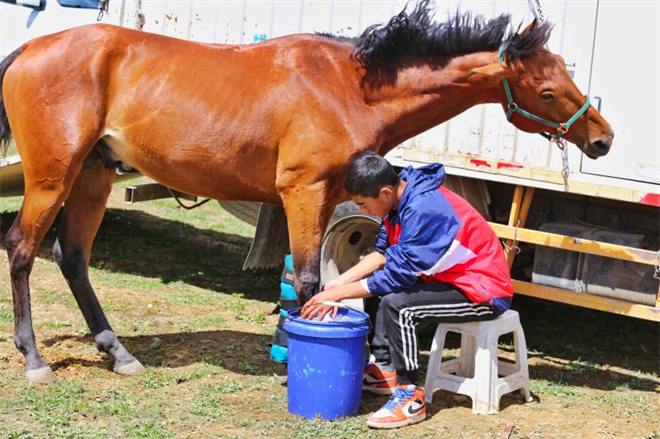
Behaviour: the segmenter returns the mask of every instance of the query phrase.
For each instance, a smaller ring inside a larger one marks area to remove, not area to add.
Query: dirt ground
[[[257,274],[240,271],[253,231],[212,202],[193,212],[179,211],[171,200],[128,206],[122,204],[122,187],[116,188],[94,250],[90,274],[98,296],[120,340],[148,369],[136,378],[114,375],[110,358],[99,354],[50,252],[55,235],[51,231],[35,264],[32,279],[32,301],[35,330],[40,351],[59,379],[55,385],[30,385],[22,376],[24,361],[12,342],[13,320],[8,268],[1,269],[0,285],[0,437],[164,437],[381,438],[505,438],[508,425],[514,426],[509,438],[660,438],[659,324],[517,296],[514,307],[520,313],[527,339],[533,403],[526,403],[517,393],[503,397],[498,415],[473,416],[468,398],[442,391],[435,394],[426,422],[400,430],[387,432],[371,431],[365,427],[366,417],[386,402],[386,397],[364,394],[359,417],[333,422],[302,419],[287,413],[286,367],[271,361],[267,352],[278,316],[272,313],[278,296],[279,269]],[[17,214],[19,199],[0,199],[0,225],[3,235]],[[423,370],[427,361],[431,340],[427,330],[421,340]],[[511,340],[501,340],[502,356],[512,358]],[[0,252],[0,267],[7,267],[6,252]]]

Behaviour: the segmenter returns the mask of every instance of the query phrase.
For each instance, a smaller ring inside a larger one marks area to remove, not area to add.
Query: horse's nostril
[[[608,152],[610,148],[611,144],[611,142],[597,141],[592,144],[594,149],[600,153],[604,154]]]

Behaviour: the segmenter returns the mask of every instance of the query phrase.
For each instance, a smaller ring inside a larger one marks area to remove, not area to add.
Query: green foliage
[[[10,325],[13,321],[13,313],[9,311],[7,311],[0,309],[0,326]]]
[[[289,434],[291,439],[304,439],[333,438],[337,439],[350,438],[361,436],[368,432],[366,425],[366,417],[362,416],[349,418],[335,421],[327,421],[319,419],[307,419],[285,420],[272,421],[265,424],[264,428],[268,430],[281,429],[285,429]]]
[[[9,427],[5,426],[0,426],[0,437],[7,439],[34,439],[34,433],[29,430],[25,428],[21,428],[13,429]]]
[[[621,392],[617,391],[613,391],[605,394],[596,395],[592,395],[592,400],[603,402],[619,416],[631,417],[641,419],[641,416],[647,413],[651,414],[657,412],[659,408],[651,402],[647,395],[636,392],[625,391]]]
[[[211,392],[198,393],[196,396],[188,400],[186,405],[186,409],[189,413],[206,418],[214,419],[218,419],[230,413],[230,410],[224,406],[218,395],[211,391]]]
[[[156,417],[152,416],[146,418],[140,417],[133,419],[129,419],[123,422],[122,425],[124,432],[127,436],[132,438],[157,439],[175,437],[173,433],[166,428]]]
[[[161,372],[154,369],[148,369],[147,371],[140,374],[136,377],[139,385],[145,388],[159,388],[165,386],[169,381]]]
[[[37,293],[38,300],[42,301],[47,304],[51,304],[64,302],[69,297],[65,297],[65,295],[57,290],[53,289],[40,289]]]
[[[210,355],[203,355],[202,357],[202,361],[204,364],[221,368],[225,366],[224,361],[220,358],[216,356]]]
[[[251,323],[257,324],[261,324],[260,325],[265,323],[265,315],[262,311],[258,311],[248,316],[247,321]]]
[[[44,328],[53,330],[71,327],[71,323],[69,322],[54,320],[44,321],[43,324]]]
[[[178,373],[173,377],[173,381],[178,384],[197,380],[206,377],[211,377],[219,375],[223,373],[223,371],[220,367],[214,366],[209,367],[206,362],[204,365],[193,370],[182,373]]]
[[[597,370],[599,367],[599,365],[588,361],[583,361],[580,359],[573,361],[569,362],[567,366],[570,370],[577,372],[585,372]]]
[[[208,387],[208,392],[213,393],[217,392],[219,393],[226,394],[239,392],[243,389],[242,385],[238,382],[228,378],[226,376],[222,383],[214,384]]]
[[[233,314],[235,319],[240,320],[244,320],[245,318],[244,313],[246,306],[245,300],[243,300],[244,294],[240,293],[232,293],[233,300],[228,303],[227,307]]]
[[[583,395],[584,393],[565,383],[561,375],[556,375],[552,380],[544,379],[534,379],[530,380],[530,389],[533,393],[555,395],[553,396],[572,397]]]
[[[32,386],[25,388],[21,394],[20,402],[25,406],[32,417],[40,423],[49,428],[56,427],[65,427],[69,426],[75,414],[82,407],[81,396],[87,391],[81,382],[70,381],[61,381],[56,384],[45,388],[39,388]]]

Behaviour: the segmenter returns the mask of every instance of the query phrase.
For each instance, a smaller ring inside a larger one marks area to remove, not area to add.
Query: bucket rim
[[[338,314],[342,313],[355,313],[360,315],[365,320],[357,321],[323,321],[299,318],[300,314],[300,308],[294,308],[287,311],[287,320],[292,323],[294,318],[296,323],[321,327],[334,326],[347,328],[345,327],[371,326],[370,325],[369,315],[363,311],[352,309],[338,310]]]

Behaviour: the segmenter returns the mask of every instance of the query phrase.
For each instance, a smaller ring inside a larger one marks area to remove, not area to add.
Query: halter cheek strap
[[[510,121],[513,113],[518,113],[528,118],[556,129],[556,133],[553,135],[549,133],[541,133],[545,137],[556,142],[560,140],[564,134],[568,131],[573,123],[590,107],[590,98],[586,96],[586,102],[569,120],[563,123],[559,123],[545,119],[520,108],[514,101],[507,78],[504,78],[503,83],[508,102],[507,111],[507,121]],[[504,62],[504,50],[506,46],[506,43],[502,43],[499,48],[499,61],[502,65]]]

